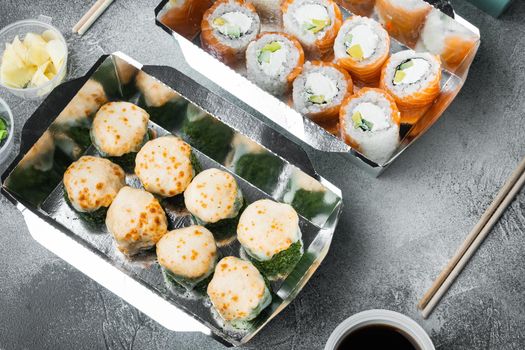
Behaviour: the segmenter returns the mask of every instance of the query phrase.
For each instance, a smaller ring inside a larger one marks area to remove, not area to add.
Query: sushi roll
[[[354,14],[360,16],[369,16],[373,13],[375,2],[375,0],[339,0],[336,2]]]
[[[301,74],[294,81],[292,94],[294,107],[298,112],[306,116],[316,122],[336,122],[340,106],[345,97],[353,92],[353,84],[351,76],[343,69],[337,65],[332,63],[315,61],[305,63]]]
[[[272,297],[263,277],[254,265],[247,261],[232,256],[228,256],[220,260],[215,269],[213,277],[207,288],[207,292],[214,307],[223,320],[237,328],[249,328],[248,322],[256,318],[272,301]]]
[[[436,99],[440,92],[441,68],[441,62],[438,56],[423,52],[415,52],[411,50],[405,50],[393,54],[385,64],[381,72],[380,87],[388,92],[394,98],[399,109],[403,112],[403,109],[410,110],[418,109],[430,105]]]
[[[390,38],[388,34],[380,24],[374,20],[369,18],[357,16],[353,16],[344,22],[339,32],[334,44],[335,61],[342,67],[351,73],[352,77],[366,83],[373,83],[378,81],[383,64],[388,59],[390,47]]]
[[[191,227],[181,228],[168,232],[160,239],[156,245],[157,260],[169,278],[187,289],[192,289],[198,284],[208,278],[213,272],[217,262],[217,249],[212,232],[201,226],[189,226]]]
[[[420,44],[422,49],[434,54],[439,55],[448,69],[455,70],[461,64],[472,51],[478,40],[477,36],[459,23],[437,9],[434,9],[428,14],[425,25],[421,33]]]
[[[217,0],[214,5],[205,12],[201,25],[201,40],[203,48],[220,60],[229,65],[234,65],[244,59],[244,55],[249,43],[256,38],[260,30],[260,19],[253,5],[242,0]]]
[[[126,255],[131,256],[154,247],[157,243],[167,231],[167,219],[164,211],[156,198],[151,194],[141,189],[137,189],[126,186],[120,190],[110,206],[108,210],[105,222],[108,230],[114,238],[118,249]]]
[[[171,197],[182,193],[187,187],[195,175],[195,162],[190,146],[181,139],[175,136],[170,135],[157,138],[147,142],[141,150],[137,154],[135,162],[135,173],[140,180],[145,189],[150,192],[165,197]]]
[[[374,88],[363,88],[356,94],[347,98],[342,105],[340,113],[340,121],[341,135],[348,144],[371,160],[382,165],[388,160],[399,144],[400,113],[393,98],[383,90]]]
[[[162,23],[191,41],[196,37],[200,30],[200,23],[206,10],[212,6],[213,2],[210,0],[169,0],[167,6],[167,10],[161,17]]]
[[[89,156],[83,156],[69,166],[64,174],[63,181],[68,201],[77,212],[88,213],[95,219],[104,218],[107,208],[109,207],[119,191],[125,186],[125,174],[121,167],[104,158]]]
[[[419,0],[376,0],[376,8],[380,21],[389,33],[392,36],[399,40],[404,44],[410,47],[414,46],[419,38],[420,32],[425,22],[426,17],[433,7],[425,1]]]
[[[342,22],[342,14],[337,4],[331,0],[286,0],[282,2],[283,24],[285,32],[296,37],[302,45],[305,51],[310,59],[321,59],[327,56],[332,50],[333,44]]]
[[[91,129],[91,139],[93,144],[102,156],[107,157],[120,157],[131,154],[134,158],[134,153],[136,153],[148,139],[148,130],[149,114],[141,108],[129,102],[110,102],[103,105],[96,114]]]
[[[302,248],[301,231],[299,227],[299,218],[297,213],[290,205],[276,202],[266,199],[251,203],[241,215],[237,229],[237,237],[244,250],[263,274],[269,278],[275,278],[285,276],[293,269],[302,256]]]
[[[293,37],[283,33],[276,33],[269,32],[259,35],[257,40],[250,43],[246,52],[247,75],[250,80],[265,90],[276,96],[280,96],[289,91],[294,80],[300,73],[304,62],[304,52],[299,42]]]

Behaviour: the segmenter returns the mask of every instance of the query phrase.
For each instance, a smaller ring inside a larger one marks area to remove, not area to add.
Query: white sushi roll
[[[328,122],[337,121],[339,109],[342,102],[347,95],[353,91],[353,83],[349,74],[342,68],[334,64],[326,62],[314,61],[305,63],[301,74],[295,80],[293,84],[293,98],[294,108],[300,113],[317,122]]]
[[[304,62],[304,53],[300,44],[295,38],[283,33],[274,33],[268,32],[260,35],[258,39],[250,43],[246,52],[247,75],[250,80],[265,90],[276,96],[280,96],[286,93],[291,87],[293,81],[299,74]]]
[[[340,113],[340,125],[342,137],[355,149],[363,154],[372,161],[382,165],[387,161],[398,146],[399,142],[399,136],[400,114],[393,98],[382,90],[374,88],[363,88],[356,94],[350,97],[343,103]]]
[[[390,42],[389,36],[385,29],[376,21],[367,17],[353,16],[344,22],[335,40],[334,47],[335,61],[342,67],[348,71],[354,78],[367,83],[377,82],[383,65],[389,56]]]
[[[148,107],[160,107],[165,105],[166,103],[182,99],[180,95],[172,89],[163,83],[141,70],[137,75],[135,81],[137,88],[144,96],[145,102]]]
[[[227,172],[217,169],[212,168],[200,172],[192,181],[184,192],[184,199],[187,210],[203,225],[210,223],[216,223],[222,220],[236,217],[243,204],[243,198],[242,193],[234,177]]]
[[[121,167],[104,158],[89,156],[83,156],[69,166],[64,174],[63,181],[66,192],[69,200],[74,209],[80,212],[93,212],[104,207],[108,208],[121,188],[125,186],[125,174]]]
[[[256,38],[260,30],[260,19],[253,5],[242,0],[219,0],[211,7],[204,14],[201,26],[201,41],[203,48],[220,60],[227,64],[232,65],[244,59],[245,52],[249,43]]]
[[[297,38],[310,59],[321,59],[327,56],[332,50],[333,44],[342,22],[342,14],[337,4],[331,0],[284,0],[282,6],[284,31],[289,34]]]
[[[250,257],[254,263],[265,275],[272,277],[285,274],[293,268],[300,258],[302,254],[302,248],[301,231],[299,227],[299,218],[295,210],[290,205],[276,202],[267,199],[263,199],[252,203],[247,207],[241,215],[237,229],[237,237],[243,248]]]
[[[91,139],[94,145],[103,156],[118,157],[131,153],[137,152],[148,138],[148,130],[149,114],[141,108],[129,102],[110,102],[103,105],[96,114],[91,129]]]
[[[182,193],[188,186],[195,174],[192,159],[192,154],[191,147],[181,139],[172,135],[160,137],[147,142],[138,153],[135,160],[135,173],[146,190],[164,197],[171,197]]]
[[[257,317],[272,301],[272,297],[263,277],[254,265],[249,262],[232,256],[228,256],[220,260],[216,267],[213,277],[207,288],[207,292],[215,309],[223,319],[238,328],[245,328],[247,322]]]
[[[160,265],[168,272],[170,277],[177,282],[189,290],[212,274],[217,262],[217,248],[212,233],[204,227],[200,226],[192,226],[174,230],[167,233],[160,239],[156,246],[157,259]]]
[[[126,186],[119,191],[108,210],[106,218],[106,225],[108,230],[114,238],[118,249],[126,255],[131,256],[154,247],[157,243],[167,231],[167,219],[164,211],[158,201],[152,194],[140,189],[131,188]]]
[[[412,50],[405,50],[393,54],[387,61],[383,67],[380,82],[380,87],[390,93],[395,100],[400,109],[411,109],[420,108],[429,105],[436,99],[440,92],[441,68],[441,62],[438,56],[433,55],[427,52],[416,52]]]

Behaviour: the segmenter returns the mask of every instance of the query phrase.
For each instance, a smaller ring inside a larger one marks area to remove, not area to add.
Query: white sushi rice
[[[208,18],[213,31],[214,36],[218,39],[220,43],[236,50],[239,54],[243,54],[248,44],[256,37],[260,30],[260,19],[257,13],[252,11],[248,8],[241,6],[235,1],[229,1],[228,3],[220,4]],[[227,35],[229,27],[232,24],[239,27],[240,33],[239,31],[240,36],[236,38]],[[219,18],[222,18],[226,23],[222,25],[215,24],[214,21]]]
[[[345,96],[348,89],[348,84],[343,74],[335,68],[330,66],[322,66],[314,65],[307,61],[303,67],[303,71],[295,80],[293,84],[293,96],[294,108],[303,115],[314,114],[318,113],[332,106],[340,104]],[[309,96],[319,94],[325,95],[326,98],[330,97],[329,103],[320,104],[314,103],[309,100]],[[315,91],[310,91],[313,93],[308,93],[309,88],[314,88]]]
[[[282,95],[288,90],[288,76],[298,65],[300,55],[299,51],[292,41],[282,35],[273,33],[264,35],[257,40],[250,43],[246,53],[247,73],[248,79],[252,81],[265,90],[274,95]],[[259,63],[258,58],[264,46],[273,42],[277,42],[282,48],[270,54],[269,62],[264,62]]]
[[[388,87],[398,97],[409,96],[420,90],[424,90],[435,78],[441,68],[439,61],[431,54],[427,52],[416,52],[412,50],[405,50],[393,54],[387,64],[384,79]],[[407,75],[402,83],[394,83],[394,79],[397,67],[408,60],[412,60],[414,66],[409,70],[407,70]]]
[[[393,111],[388,100],[381,94],[374,91],[369,91],[361,97],[353,100],[345,106],[343,110],[345,122],[345,129],[341,131],[347,135],[359,145],[361,153],[371,160],[382,165],[388,160],[399,144],[399,126],[394,122],[392,117]],[[363,118],[373,124],[372,130],[364,131],[359,127],[355,128],[352,117],[355,112],[360,112]]]
[[[360,65],[364,66],[375,61],[380,57],[382,57],[389,48],[389,41],[388,34],[384,28],[377,22],[370,18],[357,16],[353,16],[348,20],[344,22],[334,42],[334,52],[336,60],[349,57],[347,49],[355,45],[360,45],[363,51],[363,59],[360,60]],[[350,33],[352,39],[350,42],[346,39]]]
[[[296,0],[290,4],[287,10],[283,15],[283,23],[285,32],[294,36],[299,40],[305,50],[311,53],[315,52],[317,50],[316,41],[323,38],[328,30],[334,25],[335,13],[332,3],[326,0]],[[306,25],[311,24],[312,19],[321,20],[329,20],[329,24],[315,34],[310,30],[306,29]]]

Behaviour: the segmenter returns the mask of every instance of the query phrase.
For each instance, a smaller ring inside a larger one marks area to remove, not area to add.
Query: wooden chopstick
[[[442,297],[481,244],[490,231],[525,183],[525,157],[508,179],[497,195],[494,200],[468,235],[454,256],[448,263],[418,304],[418,308],[422,310],[422,317],[427,318]]]
[[[95,10],[87,20],[81,26],[78,31],[78,35],[83,35],[100,16],[109,6],[113,1],[114,0],[101,0],[102,3]]]
[[[93,5],[84,15],[75,25],[72,29],[73,33],[77,33],[80,28],[93,14],[99,7],[103,4],[104,0],[97,0]]]

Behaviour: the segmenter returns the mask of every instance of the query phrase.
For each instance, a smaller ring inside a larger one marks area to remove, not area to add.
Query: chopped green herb
[[[322,104],[326,102],[325,99],[324,95],[310,95],[308,99],[310,102],[318,104]]]
[[[352,116],[352,120],[354,124],[355,129],[359,128],[364,131],[371,131],[373,127],[373,123],[370,122],[362,118],[362,116],[360,112],[355,112]]]
[[[1,115],[0,117],[0,130],[7,130],[7,126],[5,121]]]
[[[0,142],[7,138],[9,133],[8,134],[7,122],[2,118],[4,117],[0,116]]]

